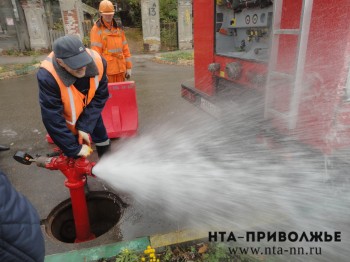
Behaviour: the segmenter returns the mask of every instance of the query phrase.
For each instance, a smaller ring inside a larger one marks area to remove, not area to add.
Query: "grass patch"
[[[11,64],[0,66],[0,73],[10,72],[11,71],[15,71],[17,75],[24,74],[28,72],[29,71],[34,69],[34,65],[38,63],[37,61],[34,61],[30,63],[16,64]]]
[[[178,62],[182,60],[192,60],[194,59],[194,55],[193,51],[174,51],[176,52],[165,53],[161,54],[160,57],[163,61],[164,60],[172,62]]]
[[[186,51],[176,51],[165,53],[158,54],[153,60],[154,61],[158,63],[171,64],[186,66],[193,66],[194,62],[194,52],[190,50]]]
[[[37,68],[36,63],[37,65],[40,61],[39,56],[48,53],[48,50],[43,50],[45,49],[40,50],[20,51],[16,49],[8,49],[10,50],[6,50],[2,51],[2,54],[8,56],[20,57],[29,56],[31,57],[31,62],[24,63],[6,64],[0,66],[0,74],[2,74],[0,78],[0,79],[7,78],[14,75],[24,75],[29,73]],[[6,74],[10,72],[11,74]],[[15,72],[15,74],[12,73],[13,72]]]
[[[3,50],[2,53],[4,55],[20,57],[23,56],[30,56],[37,57],[41,55],[49,53],[50,52],[46,49],[38,50],[30,50],[22,51],[15,49],[11,49],[7,50]]]

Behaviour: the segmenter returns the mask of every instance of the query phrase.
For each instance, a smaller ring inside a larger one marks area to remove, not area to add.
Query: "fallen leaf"
[[[206,253],[208,249],[208,245],[206,244],[203,245],[203,246],[199,248],[198,253],[201,254]]]

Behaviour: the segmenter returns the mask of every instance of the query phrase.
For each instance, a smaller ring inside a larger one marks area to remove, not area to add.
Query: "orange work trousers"
[[[108,79],[108,83],[123,82],[125,81],[125,72],[124,72],[122,73],[121,73],[113,75],[107,75]]]

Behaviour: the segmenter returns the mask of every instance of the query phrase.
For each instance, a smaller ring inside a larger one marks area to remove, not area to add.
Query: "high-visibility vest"
[[[95,50],[86,49],[88,53],[93,59],[98,69],[99,74],[95,76],[90,78],[90,86],[87,96],[78,91],[74,85],[68,86],[65,85],[58,75],[53,65],[52,61],[54,54],[52,51],[44,61],[42,61],[40,67],[44,68],[51,73],[51,74],[55,79],[60,89],[61,97],[63,105],[63,114],[66,121],[67,127],[71,130],[73,134],[78,134],[75,126],[77,120],[83,111],[86,106],[90,103],[93,98],[98,87],[103,74],[103,65],[102,60],[99,54]]]

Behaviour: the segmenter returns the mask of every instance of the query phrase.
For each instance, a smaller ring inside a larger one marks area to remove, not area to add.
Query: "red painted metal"
[[[245,60],[215,54],[215,0],[202,0],[200,1],[194,1],[193,5],[194,9],[194,51],[195,85],[195,89],[209,96],[215,96],[215,80],[214,75],[218,77],[224,78],[235,83],[245,85],[248,87],[261,87],[261,84],[257,85],[251,79],[252,76],[266,74],[267,68],[267,64],[263,63]],[[238,62],[242,64],[243,74],[241,78],[237,80],[230,79],[224,72],[226,64],[233,62]],[[215,73],[214,74],[208,71],[208,65],[215,62],[220,64],[220,71]]]
[[[126,81],[128,82],[108,83],[109,97],[102,112],[102,116],[107,132],[109,138],[126,137],[135,135],[137,131],[138,125],[138,110],[136,98],[136,86],[134,81]]]
[[[297,115],[296,127],[292,130],[277,115],[270,118],[273,126],[282,133],[294,136],[304,143],[324,153],[329,154],[336,150],[350,147],[350,112],[349,93],[346,98],[344,91],[350,92],[350,79],[350,32],[347,28],[350,14],[350,0],[313,0],[310,29],[308,36],[308,43],[306,51],[306,57],[302,80],[302,92]],[[190,89],[182,88],[183,97],[196,104],[198,97],[203,97],[203,93],[208,97],[215,96],[215,80],[224,78],[237,86],[244,88],[257,87],[251,77],[255,75],[267,75],[268,61],[264,62],[240,58],[223,54],[219,55],[215,53],[216,42],[215,31],[216,22],[215,17],[218,6],[222,1],[206,0],[194,1],[194,60],[195,80],[194,87]],[[276,71],[294,75],[297,60],[298,40],[299,35],[280,35],[277,59]],[[280,29],[299,29],[302,11],[302,0],[283,0]],[[272,107],[275,111],[289,113],[290,105],[293,92],[293,85],[289,85],[285,82],[276,87],[272,93]],[[241,76],[236,79],[231,79],[226,75],[225,66],[233,62],[239,63],[242,67]],[[220,64],[220,69],[212,74],[207,67],[212,63]],[[257,89],[264,92],[264,84]],[[217,31],[222,35],[226,31],[221,29]]]
[[[46,137],[47,142],[51,144],[55,144],[54,143],[52,139],[49,134],[46,134],[45,139]]]
[[[216,63],[220,63],[221,73],[221,75],[219,71],[214,74],[218,77],[224,78],[235,83],[246,86],[247,87],[255,88],[259,87],[262,91],[263,88],[263,84],[257,85],[254,81],[254,77],[255,77],[259,75],[265,76],[267,71],[267,67],[266,63],[253,62],[245,60],[234,58],[216,55],[215,57],[215,61]],[[236,62],[240,64],[241,64],[242,68],[241,76],[239,79],[235,80],[229,78],[225,72],[224,74],[224,69],[226,64],[233,63],[231,62]]]
[[[193,15],[194,17],[194,28],[195,26],[194,35],[194,47],[195,79],[195,85],[198,90],[208,95],[214,95],[213,80],[212,74],[208,70],[208,65],[213,62],[214,58],[214,5],[215,1],[200,0],[196,1],[193,1],[194,11]]]
[[[329,155],[332,151],[350,146],[350,125],[342,123],[341,119],[345,117],[350,118],[350,111],[347,110],[349,104],[344,99],[344,90],[349,69],[350,59],[350,50],[349,46],[350,40],[350,32],[346,29],[348,26],[348,22],[345,18],[350,16],[350,3],[346,0],[314,0],[310,28],[303,81],[303,92],[298,114],[297,124],[297,128],[291,132],[301,141]],[[280,38],[278,71],[292,72],[295,65],[296,36],[284,36]],[[297,1],[284,1],[282,20],[281,25],[282,28],[300,28],[297,24],[300,11],[301,0]],[[289,104],[290,96],[276,92],[274,96],[277,108]],[[276,126],[281,130],[285,127],[275,119]]]
[[[41,157],[38,158],[37,164],[48,169],[53,170],[59,170],[66,176],[65,185],[70,191],[71,200],[76,232],[76,236],[75,243],[85,242],[90,240],[95,239],[95,235],[91,232],[87,206],[84,189],[84,186],[86,182],[86,175],[93,176],[92,169],[95,164],[94,162],[90,162],[85,158],[81,158],[77,159],[69,158],[61,154],[60,156],[51,158]]]

